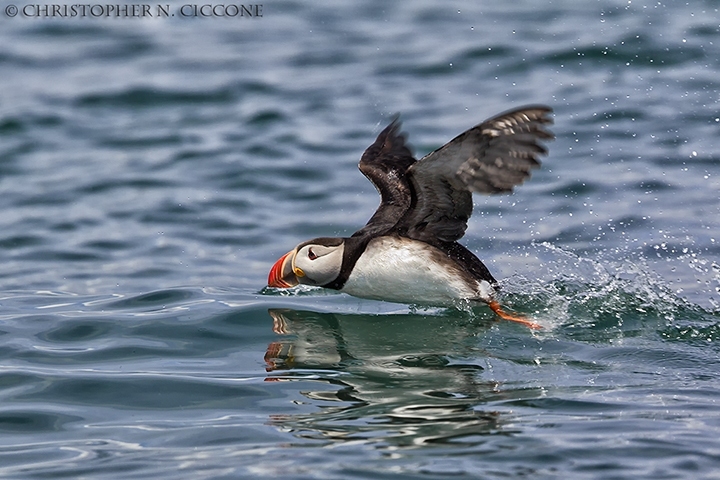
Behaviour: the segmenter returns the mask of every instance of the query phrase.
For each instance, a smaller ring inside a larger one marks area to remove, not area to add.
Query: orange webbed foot
[[[498,302],[493,300],[493,301],[488,302],[488,306],[501,318],[505,320],[510,321],[516,322],[524,325],[531,329],[536,330],[542,329],[542,326],[522,316],[515,314],[511,314],[504,311]]]

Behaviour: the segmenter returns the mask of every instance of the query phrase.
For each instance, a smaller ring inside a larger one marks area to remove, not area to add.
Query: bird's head
[[[278,288],[289,288],[299,284],[318,286],[323,286],[333,281],[339,276],[342,265],[345,241],[341,238],[319,238],[302,243],[276,261],[270,271],[268,279],[268,286]]]

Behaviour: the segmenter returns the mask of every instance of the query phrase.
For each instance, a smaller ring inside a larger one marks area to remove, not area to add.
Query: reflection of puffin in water
[[[265,357],[268,373],[266,382],[305,382],[300,391],[304,398],[302,402],[295,401],[286,413],[270,416],[271,423],[302,438],[335,442],[359,442],[397,447],[415,447],[425,444],[436,444],[463,438],[483,442],[482,437],[502,430],[507,420],[485,404],[507,398],[495,380],[483,380],[483,367],[475,362],[457,361],[476,357],[478,348],[475,340],[479,332],[489,328],[490,324],[452,311],[439,315],[411,314],[370,315],[325,313],[281,308],[267,311],[273,320],[273,330],[283,336],[268,345]],[[315,406],[309,412],[302,404]],[[454,352],[454,359],[446,352]],[[424,328],[415,328],[420,322]],[[521,388],[527,394],[527,385]]]
[[[531,169],[539,166],[538,156],[548,152],[537,142],[554,138],[543,126],[552,122],[549,116],[551,109],[544,106],[527,106],[498,115],[461,134],[442,147],[416,161],[406,143],[397,118],[381,132],[374,143],[364,153],[359,164],[360,170],[377,188],[382,198],[381,205],[365,226],[348,238],[319,238],[302,243],[278,260],[270,271],[268,282],[270,287],[287,288],[300,283],[334,289],[359,297],[403,303],[443,306],[452,305],[461,300],[484,302],[502,318],[538,328],[536,323],[504,312],[493,297],[496,281],[482,262],[472,253],[457,242],[463,235],[473,208],[472,192],[493,193],[509,192],[528,177]]]

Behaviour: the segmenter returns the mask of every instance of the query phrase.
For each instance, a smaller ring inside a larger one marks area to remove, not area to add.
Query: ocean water
[[[0,21],[0,478],[454,478],[699,479],[720,477],[720,18],[717,1],[382,2],[274,1],[262,4],[261,16],[183,18],[179,2],[165,19],[148,3],[152,17],[37,17],[38,4],[3,3]],[[553,106],[556,138],[532,179],[509,196],[475,197],[475,211],[463,241],[501,281],[503,303],[544,325],[539,332],[496,319],[488,309],[462,311],[375,302],[310,288],[282,292],[264,287],[269,268],[279,256],[308,237],[350,235],[372,215],[380,198],[356,167],[362,151],[398,111],[417,155],[423,155],[491,115],[530,102]]]

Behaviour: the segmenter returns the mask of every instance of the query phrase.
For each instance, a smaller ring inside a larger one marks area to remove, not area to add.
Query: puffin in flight
[[[541,142],[555,138],[544,126],[552,123],[551,108],[539,105],[521,107],[497,115],[464,132],[443,146],[418,160],[413,157],[396,117],[364,152],[359,163],[359,169],[374,185],[381,196],[381,204],[365,226],[347,238],[321,237],[301,243],[278,260],[271,268],[268,280],[269,287],[287,288],[302,284],[334,289],[358,297],[400,303],[433,306],[457,306],[459,302],[486,303],[500,318],[521,323],[531,328],[541,328],[537,324],[521,316],[505,312],[494,298],[496,281],[484,264],[458,241],[464,234],[473,207],[472,192],[491,194],[508,192],[529,177],[531,169],[539,167],[538,156],[548,154]]]

